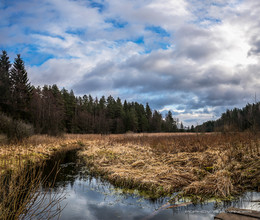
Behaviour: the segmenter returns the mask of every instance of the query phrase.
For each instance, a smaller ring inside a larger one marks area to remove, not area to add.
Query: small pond
[[[60,171],[56,178],[56,182],[51,193],[63,197],[63,199],[60,204],[62,208],[60,219],[64,220],[81,219],[95,220],[112,219],[139,220],[172,219],[176,220],[180,219],[199,220],[214,219],[214,216],[223,211],[230,206],[240,208],[260,210],[260,193],[254,192],[249,192],[240,197],[238,200],[231,202],[208,202],[204,204],[195,205],[191,204],[187,204],[186,206],[174,207],[166,209],[162,208],[164,204],[166,204],[169,198],[164,198],[157,200],[151,200],[139,195],[137,191],[128,192],[124,192],[125,190],[115,187],[107,182],[89,175],[87,167],[86,167],[80,162],[75,153],[71,153],[61,160],[60,166]],[[49,164],[50,169],[54,164]],[[43,188],[41,192],[45,192]]]

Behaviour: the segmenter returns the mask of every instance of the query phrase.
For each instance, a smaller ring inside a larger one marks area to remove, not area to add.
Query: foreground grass
[[[58,196],[54,193],[51,197],[46,190],[46,193],[42,193],[38,190],[45,182],[47,177],[43,177],[44,161],[57,153],[60,153],[79,148],[80,147],[78,137],[72,135],[68,136],[64,136],[59,138],[55,138],[46,136],[34,136],[19,144],[8,144],[4,136],[1,136],[0,143],[0,219],[52,219],[59,216],[60,210],[59,203],[63,198],[62,196]],[[54,175],[57,171],[57,168],[54,167],[50,174]],[[47,199],[48,203],[44,203]]]
[[[260,182],[260,138],[249,133],[237,133],[235,134],[204,134],[197,135],[177,134],[153,134],[111,135],[98,140],[88,141],[83,141],[85,146],[83,151],[80,153],[94,174],[102,175],[104,178],[117,185],[130,188],[136,188],[149,191],[153,197],[157,197],[179,191],[185,196],[209,198],[214,197],[228,199],[233,195],[238,194],[248,189],[259,190]]]
[[[19,168],[19,170],[25,166],[28,162],[33,163],[40,162],[51,157],[55,152],[60,151],[64,149],[68,150],[70,148],[79,147],[80,140],[82,139],[82,136],[76,135],[66,135],[59,137],[52,137],[44,135],[35,135],[20,143],[12,144],[7,144],[3,137],[0,140],[0,175],[10,170],[14,171]],[[88,135],[83,137],[88,140],[95,139],[99,136],[93,135]]]

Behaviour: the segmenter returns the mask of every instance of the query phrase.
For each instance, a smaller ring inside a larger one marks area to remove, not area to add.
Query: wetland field
[[[187,133],[174,133],[136,134],[132,133],[117,135],[71,135],[67,134],[60,137],[54,137],[39,135],[35,135],[20,143],[11,144],[6,142],[4,136],[1,136],[0,159],[1,188],[0,193],[0,211],[2,219],[26,219],[53,218],[67,219],[71,218],[84,219],[107,219],[99,214],[102,210],[115,219],[142,219],[175,219],[180,214],[191,219],[213,219],[214,212],[219,213],[225,205],[240,200],[240,205],[233,205],[239,207],[248,207],[259,211],[260,171],[260,138],[258,134],[245,133],[211,133],[207,134]],[[251,201],[254,206],[245,206]],[[89,211],[83,211],[87,205]],[[73,212],[72,216],[68,217]]]

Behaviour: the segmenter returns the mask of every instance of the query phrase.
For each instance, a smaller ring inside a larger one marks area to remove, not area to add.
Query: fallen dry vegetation
[[[52,219],[60,214],[59,202],[64,198],[61,196],[56,196],[59,194],[54,194],[51,198],[47,191],[43,194],[38,190],[41,184],[45,184],[46,177],[43,177],[44,161],[58,152],[60,154],[67,151],[80,148],[80,143],[78,137],[75,135],[66,135],[59,138],[44,136],[34,136],[21,143],[11,144],[7,144],[5,137],[1,135],[0,146],[0,219],[43,219]],[[53,168],[52,173],[57,172],[57,169]],[[44,203],[46,199],[48,202]]]
[[[45,135],[35,135],[20,143],[8,144],[4,141],[0,142],[0,175],[6,171],[10,170],[14,170],[18,168],[20,169],[28,162],[32,162],[34,163],[42,161],[49,158],[57,151],[68,150],[71,148],[78,148],[80,145],[80,141],[83,137],[79,135],[64,135],[60,137],[53,137]],[[83,138],[89,140],[97,139],[100,135],[87,135]]]
[[[19,144],[0,144],[0,173],[4,173],[9,170],[15,171],[18,167],[20,171],[29,161],[39,162],[48,158],[56,152],[64,149],[73,148],[71,149],[80,148],[79,154],[85,161],[92,173],[100,176],[119,186],[128,188],[144,190],[152,197],[157,197],[175,192],[181,192],[186,196],[197,196],[226,198],[249,189],[260,190],[260,136],[249,133],[209,134],[165,134],[134,134],[112,135],[65,135],[58,138],[46,136],[34,136]]]
[[[179,191],[182,191],[184,196],[200,196],[207,197],[230,198],[230,196],[242,192],[247,189],[259,190],[260,182],[260,141],[259,137],[250,133],[240,133],[218,134],[138,134],[114,135],[106,136],[97,140],[87,141],[83,141],[84,150],[79,154],[84,157],[92,173],[99,175],[117,185],[130,188],[136,188],[149,191],[151,195],[155,197]]]

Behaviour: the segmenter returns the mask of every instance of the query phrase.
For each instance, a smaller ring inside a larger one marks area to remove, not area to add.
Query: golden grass
[[[64,135],[60,137],[53,137],[45,135],[35,135],[20,143],[16,144],[7,144],[3,139],[0,143],[0,175],[8,170],[14,170],[19,167],[20,168],[24,166],[28,161],[33,162],[39,162],[49,158],[54,153],[65,148],[76,146],[79,147],[80,140],[82,139],[80,135]],[[83,137],[86,140],[98,139],[99,135],[88,135]]]
[[[259,189],[260,183],[260,140],[259,136],[248,133],[233,133],[225,134],[215,133],[211,134],[169,133],[162,133],[158,134],[135,134],[113,135],[65,135],[58,138],[40,135],[33,136],[19,145],[10,145],[4,144],[0,145],[0,173],[9,170],[14,170],[19,165],[26,164],[26,161],[41,161],[50,157],[53,153],[69,146],[76,146],[81,148],[79,154],[84,158],[92,173],[99,175],[116,185],[129,188],[135,188],[149,191],[153,197],[155,197],[180,191],[185,195],[202,195],[208,197],[217,197],[226,198],[247,189]]]
[[[15,172],[9,172],[0,178],[0,218],[4,220],[11,219],[54,219],[59,217],[61,210],[60,203],[65,197],[65,195],[60,195],[57,193],[51,193],[51,195],[47,189],[44,193],[40,190],[41,186],[46,184],[48,176],[43,176],[43,163],[40,164],[27,166],[27,169],[23,169]],[[57,166],[54,166],[50,174],[55,175],[57,172]]]
[[[59,203],[62,197],[52,197],[47,204],[44,204],[48,193],[43,194],[39,191],[39,187],[44,183],[45,179],[41,177],[43,170],[43,162],[52,156],[56,151],[65,151],[79,147],[78,139],[74,136],[69,137],[65,136],[61,138],[56,138],[45,136],[34,136],[19,144],[7,144],[3,141],[1,142],[0,149],[0,213],[1,219],[21,219],[37,218],[42,215],[46,216],[50,215],[52,218],[61,211],[58,209]],[[57,206],[56,211],[52,212],[51,209]]]
[[[92,172],[101,175],[108,180],[117,185],[148,190],[156,197],[162,195],[172,193],[178,191],[182,191],[184,195],[201,195],[209,197],[215,197],[226,198],[245,189],[252,188],[256,189],[260,184],[260,139],[248,133],[214,134],[165,134],[142,134],[110,135],[98,140],[83,141],[85,148],[80,154],[84,157]]]
[[[54,193],[53,197],[49,197],[48,191],[42,194],[39,188],[44,183],[45,179],[41,177],[43,170],[43,162],[58,152],[59,153],[66,151],[77,149],[82,145],[82,136],[78,135],[64,135],[60,137],[52,137],[44,135],[36,135],[29,138],[20,143],[9,144],[5,136],[1,134],[0,139],[0,219],[53,219],[56,215],[58,216],[61,210],[59,207],[59,203],[64,197]],[[100,135],[85,135],[83,139],[88,140],[98,139]],[[44,202],[48,199],[47,203]]]

